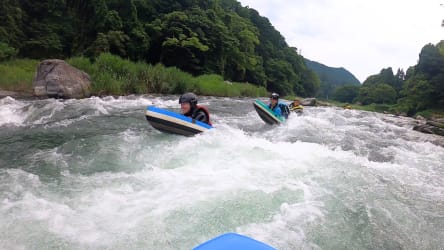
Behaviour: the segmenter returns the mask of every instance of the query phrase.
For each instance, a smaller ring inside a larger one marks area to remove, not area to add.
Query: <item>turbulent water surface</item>
[[[281,249],[444,249],[444,150],[440,145],[440,138],[412,131],[413,120],[380,114],[330,108],[307,108],[302,116],[292,116],[285,125],[273,127],[264,124],[254,110],[251,99],[203,98],[202,103],[210,108],[216,129],[191,138],[161,133],[149,126],[144,117],[144,108],[151,104],[178,111],[177,96],[140,96],[136,97],[73,100],[16,100],[8,97],[0,100],[0,249],[189,249],[210,238],[226,232],[236,232],[250,236]]]

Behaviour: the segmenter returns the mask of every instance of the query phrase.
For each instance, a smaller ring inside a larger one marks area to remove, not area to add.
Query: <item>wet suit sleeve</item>
[[[205,123],[208,123],[208,119],[204,111],[198,111],[196,114],[194,119]]]

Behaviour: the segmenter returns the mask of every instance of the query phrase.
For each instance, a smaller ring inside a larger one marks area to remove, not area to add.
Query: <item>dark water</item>
[[[188,249],[218,234],[234,231],[263,241],[279,249],[444,249],[444,152],[440,138],[411,131],[413,120],[366,112],[328,108],[307,108],[301,117],[293,116],[284,126],[272,127],[263,124],[255,112],[250,99],[204,98],[202,103],[209,106],[217,128],[192,138],[163,134],[151,128],[144,118],[145,106],[152,104],[178,111],[177,96],[155,97],[154,96],[58,101],[54,100],[23,101],[6,98],[0,100],[0,249]]]

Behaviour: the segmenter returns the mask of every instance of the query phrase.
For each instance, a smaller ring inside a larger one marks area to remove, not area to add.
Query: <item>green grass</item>
[[[248,96],[252,97],[267,96],[268,94],[265,88],[252,85],[253,84],[224,81],[222,77],[218,75],[210,74],[212,75],[204,75],[200,76],[195,79],[195,92],[201,95],[222,96],[233,97]]]
[[[4,90],[13,91],[21,91],[32,92],[32,83],[36,69],[37,70],[38,60],[22,59],[13,60],[0,63],[0,89]]]
[[[139,94],[155,93],[160,94],[180,94],[186,92],[194,92],[199,95],[220,96],[234,97],[247,96],[252,97],[267,96],[268,94],[264,87],[260,87],[250,84],[224,81],[221,76],[212,74],[195,77],[174,67],[166,67],[160,64],[152,65],[142,62],[132,62],[110,54],[106,53],[102,54],[93,61],[84,57],[74,57],[67,60],[69,64],[89,74],[92,80],[91,91],[92,95],[116,95]],[[0,63],[0,89],[16,91],[19,90],[32,92],[32,82],[37,66],[39,62],[35,60],[21,59]]]
[[[68,63],[88,73],[92,78],[92,93],[99,95],[104,95],[108,94],[115,95],[157,93],[164,94],[180,94],[186,92],[194,92],[200,95],[236,97],[234,96],[248,96],[253,97],[266,96],[267,92],[265,88],[243,83],[230,83],[225,81],[221,76],[212,74],[195,77],[174,67],[166,67],[160,64],[152,65],[141,62],[132,62],[110,54],[101,54],[92,64],[89,59],[83,57],[69,58]]]

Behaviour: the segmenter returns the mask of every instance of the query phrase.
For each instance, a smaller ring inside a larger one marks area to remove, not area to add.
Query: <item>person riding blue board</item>
[[[209,112],[207,108],[203,106],[197,105],[198,101],[197,96],[193,93],[189,92],[184,94],[180,96],[179,101],[180,106],[181,104],[181,110],[183,115],[191,118],[194,120],[200,121],[209,124],[207,125],[212,125],[210,120],[210,116]]]
[[[272,93],[270,97],[270,103],[268,107],[272,110],[275,115],[279,117],[283,117],[286,119],[288,119],[290,112],[288,107],[286,104],[282,103],[279,102],[279,94],[275,93]]]

